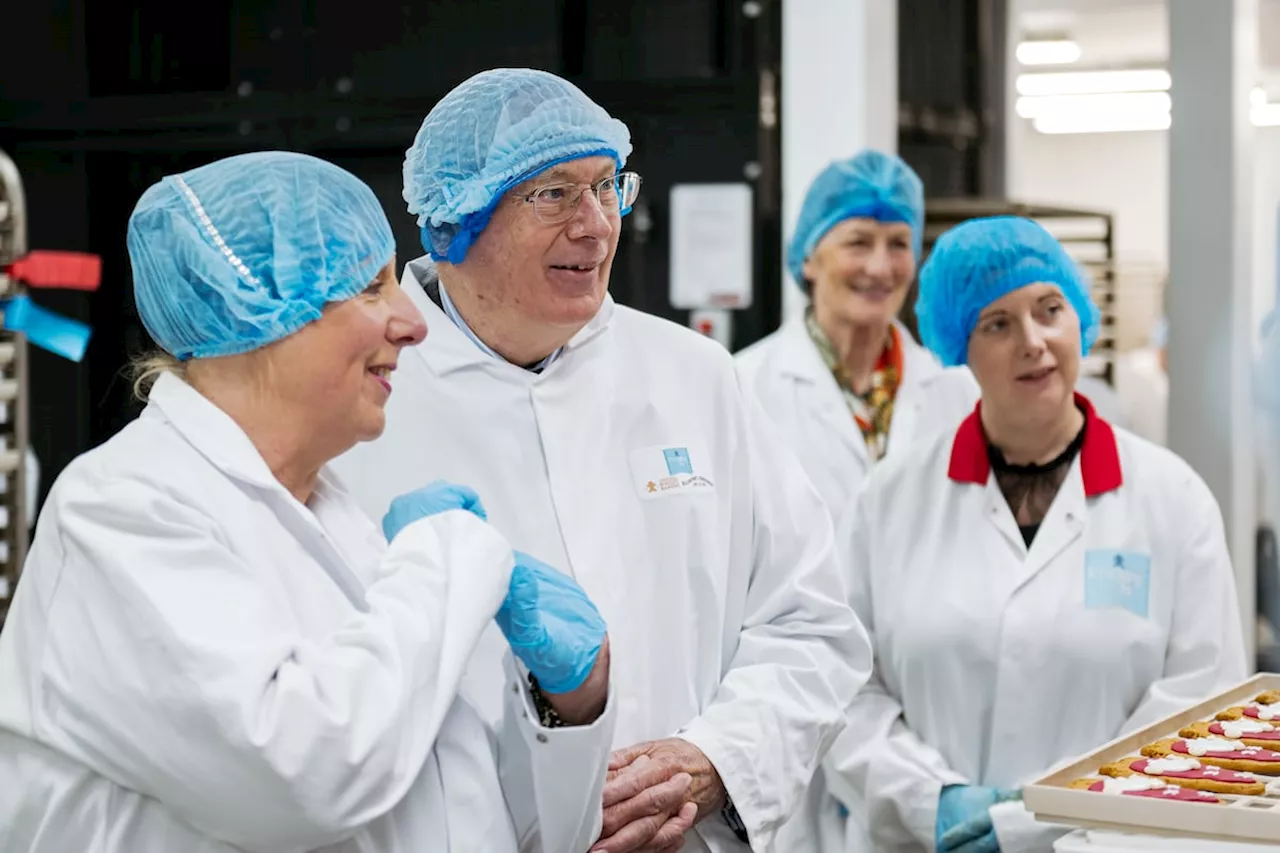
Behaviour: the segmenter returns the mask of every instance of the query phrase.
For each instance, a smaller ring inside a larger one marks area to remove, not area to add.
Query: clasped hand
[[[684,835],[697,821],[722,809],[726,801],[726,792],[718,773],[708,758],[692,743],[679,738],[667,738],[615,751],[611,758],[604,794],[604,816],[601,838],[591,853],[666,853],[680,849]]]

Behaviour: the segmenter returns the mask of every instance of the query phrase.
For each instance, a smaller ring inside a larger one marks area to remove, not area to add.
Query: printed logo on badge
[[[714,493],[714,479],[710,470],[709,458],[699,444],[683,443],[679,446],[660,446],[633,450],[630,457],[631,470],[639,496],[646,500],[662,499],[681,495]]]
[[[1103,549],[1086,551],[1084,571],[1085,587],[1084,604],[1087,609],[1121,608],[1143,618],[1148,616],[1150,585],[1150,555],[1137,552]]]
[[[693,475],[693,470],[687,448],[681,447],[679,448],[665,448],[663,452],[668,474],[672,476],[683,474]]]

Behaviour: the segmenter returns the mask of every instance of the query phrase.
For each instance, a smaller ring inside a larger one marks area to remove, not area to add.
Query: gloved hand
[[[455,509],[463,509],[471,512],[483,520],[487,520],[487,514],[477,493],[469,487],[437,480],[424,487],[402,495],[393,500],[382,521],[383,532],[389,543],[405,526],[424,517]]]
[[[540,689],[551,694],[567,693],[578,688],[591,672],[606,634],[606,625],[595,606],[576,582],[570,577],[524,553],[516,552],[508,594],[495,618],[517,658],[521,660],[538,681]]]
[[[968,785],[952,785],[942,788],[939,800],[935,834],[937,853],[999,853],[1000,848],[988,809],[997,803],[1021,799],[1021,791]]]

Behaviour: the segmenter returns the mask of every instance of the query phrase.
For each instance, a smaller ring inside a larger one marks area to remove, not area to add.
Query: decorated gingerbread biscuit
[[[1142,748],[1141,754],[1149,758],[1193,758],[1204,764],[1237,771],[1270,775],[1280,775],[1280,752],[1256,746],[1249,746],[1238,740],[1230,740],[1218,737],[1166,739]]]
[[[1202,763],[1195,759],[1187,757],[1169,757],[1159,758],[1129,757],[1103,766],[1098,770],[1101,775],[1114,778],[1137,776],[1153,778],[1162,782],[1196,790],[1227,794],[1262,796],[1266,791],[1266,785],[1252,773],[1235,771]]]
[[[1126,777],[1086,778],[1077,780],[1069,784],[1070,788],[1103,793],[1202,803],[1222,803],[1219,798],[1210,793],[1166,783],[1156,778],[1135,775]]]
[[[1184,727],[1178,734],[1183,738],[1221,738],[1234,741],[1241,741],[1246,745],[1280,750],[1280,725],[1276,725],[1246,716],[1242,716],[1233,720],[1218,720],[1210,722],[1199,722]]]
[[[1259,695],[1258,700],[1274,697],[1278,702],[1268,702],[1256,701],[1248,705],[1229,708],[1217,715],[1217,719],[1227,721],[1245,718],[1266,722],[1271,722],[1280,727],[1280,694],[1266,693]]]

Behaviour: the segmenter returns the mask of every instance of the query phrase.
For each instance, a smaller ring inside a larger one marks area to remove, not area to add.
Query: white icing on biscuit
[[[1154,790],[1166,787],[1167,783],[1155,778],[1136,776],[1113,778],[1107,778],[1103,780],[1103,793],[1122,794],[1132,791],[1139,791]]]
[[[1218,737],[1206,737],[1185,740],[1188,752],[1194,756],[1203,756],[1209,753],[1218,752],[1235,752],[1245,750],[1246,746],[1242,742]]]
[[[1255,704],[1253,707],[1257,709],[1258,719],[1265,721],[1280,719],[1280,703],[1270,704],[1271,705]]]
[[[1262,721],[1245,718],[1238,720],[1218,723],[1225,736],[1230,739],[1238,739],[1246,735],[1276,731],[1275,726]]]
[[[1144,772],[1153,775],[1160,775],[1172,772],[1184,772],[1198,769],[1202,766],[1200,762],[1194,759],[1177,757],[1148,759]]]

